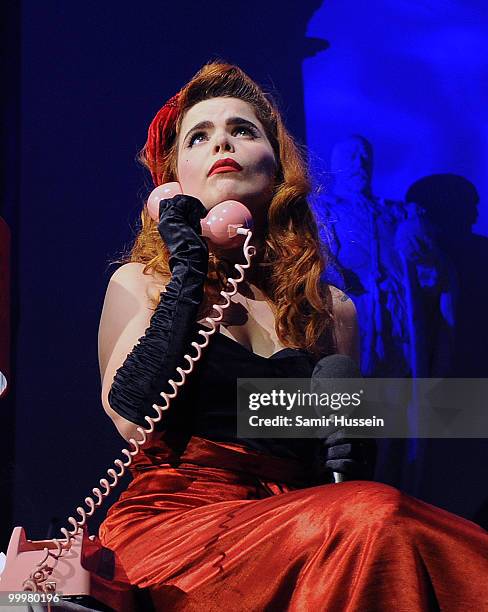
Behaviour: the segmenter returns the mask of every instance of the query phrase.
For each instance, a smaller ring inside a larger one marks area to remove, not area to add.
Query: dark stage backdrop
[[[377,2],[358,16],[359,2],[255,2],[107,2],[6,2],[2,9],[10,36],[2,42],[8,54],[3,70],[10,94],[2,103],[5,134],[1,214],[12,228],[13,384],[8,397],[0,403],[3,433],[14,449],[5,444],[1,487],[12,501],[12,516],[4,524],[2,549],[13,525],[25,525],[29,538],[51,537],[97,483],[125,444],[101,406],[96,336],[105,289],[115,266],[109,264],[132,240],[143,198],[151,185],[134,158],[145,140],[148,123],[163,102],[176,92],[207,60],[219,57],[238,64],[269,90],[276,90],[289,127],[301,143],[313,142],[315,154],[326,158],[333,139],[352,129],[375,139],[381,196],[402,196],[410,181],[434,170],[424,140],[441,150],[451,138],[445,122],[436,130],[425,130],[422,121],[404,124],[402,91],[384,84],[385,63],[378,60],[365,66],[360,59],[377,52],[362,44],[339,62],[335,52],[360,33],[345,29],[345,22],[366,33],[381,19],[386,30],[405,16],[381,8],[394,2]],[[433,481],[424,498],[472,519],[488,495],[486,470],[482,488],[465,495],[458,480],[447,481],[441,462],[428,466]],[[416,92],[417,115],[429,101],[428,87],[432,82],[433,74],[412,64],[401,77],[406,89]],[[384,116],[383,103],[372,97],[367,84],[388,89],[390,115],[381,132],[370,127],[375,112]],[[361,89],[369,105],[359,124],[338,120],[341,108],[349,118],[357,108],[349,102]],[[396,129],[399,125],[414,138],[418,129],[418,149],[424,152],[421,164],[414,146],[400,155]],[[445,98],[455,97],[460,106],[474,79],[454,80]],[[445,155],[435,163],[436,171],[466,173],[468,167]],[[414,2],[420,12],[431,11],[433,21],[449,2]],[[326,94],[332,82],[340,90],[333,114]],[[431,25],[420,21],[414,12],[404,24],[428,32]],[[488,233],[486,206],[480,217],[479,232]],[[93,533],[104,515],[109,501],[90,524]],[[488,124],[479,116],[469,120],[481,129]],[[473,14],[482,9],[482,1],[470,3]],[[410,38],[406,35],[400,42],[390,41],[408,49]],[[459,474],[471,467],[460,457]],[[337,18],[337,4],[350,7]],[[471,158],[487,156],[480,146]],[[467,178],[482,181],[478,170]],[[442,39],[433,41],[441,54]],[[438,113],[448,112],[442,105],[435,106]],[[389,153],[397,151],[394,167]],[[459,140],[461,128],[451,136]],[[469,134],[458,146],[465,147]],[[335,41],[329,50],[327,40]]]

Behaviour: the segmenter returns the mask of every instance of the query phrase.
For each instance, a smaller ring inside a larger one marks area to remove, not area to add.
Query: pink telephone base
[[[132,612],[138,609],[136,598],[137,587],[131,585],[112,551],[102,546],[97,536],[89,536],[85,525],[82,533],[73,538],[70,550],[64,553],[55,564],[54,558],[49,558],[49,564],[55,566],[47,581],[52,591],[61,592],[65,598],[72,601],[81,600],[85,597],[101,603],[104,610],[111,609],[118,612]],[[24,591],[23,584],[37,565],[45,556],[44,548],[48,548],[53,554],[58,550],[53,540],[27,540],[23,527],[14,527],[7,551],[5,567],[0,576],[0,592]],[[62,609],[53,605],[53,611]]]

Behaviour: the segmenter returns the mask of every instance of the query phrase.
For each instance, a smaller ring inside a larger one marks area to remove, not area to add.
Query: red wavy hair
[[[177,141],[182,120],[187,110],[200,101],[215,97],[231,97],[238,98],[250,104],[265,130],[279,164],[273,195],[268,210],[268,221],[263,249],[254,259],[253,265],[260,265],[259,286],[273,305],[276,313],[275,329],[280,342],[287,347],[304,349],[318,356],[331,351],[331,332],[333,318],[330,289],[320,280],[326,265],[326,254],[320,242],[316,222],[307,200],[311,187],[307,166],[299,147],[285,127],[273,98],[238,67],[221,61],[212,61],[203,66],[178,94],[178,115],[172,129],[166,131],[160,155],[155,156],[147,141],[138,158],[159,184],[177,180]],[[144,273],[169,277],[168,252],[158,232],[157,225],[144,206],[141,216],[141,225],[126,261],[145,263]],[[209,262],[209,272],[205,287],[205,298],[200,311],[200,317],[211,313],[213,302],[221,303],[220,289],[230,289],[227,280],[230,275],[237,275],[233,265],[211,252]],[[158,296],[154,300],[155,307],[159,300]]]

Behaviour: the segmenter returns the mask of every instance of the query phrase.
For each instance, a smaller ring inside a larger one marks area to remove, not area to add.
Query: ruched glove
[[[171,378],[180,377],[175,368],[185,365],[182,357],[192,349],[190,344],[198,313],[204,294],[204,285],[208,270],[208,247],[201,235],[201,219],[207,215],[207,211],[201,202],[195,197],[180,194],[160,201],[158,230],[169,251],[169,263],[171,278],[152,317],[148,328],[117,371],[108,396],[110,406],[125,419],[140,425],[148,425],[143,416],[157,416],[151,405],[164,403],[160,395],[161,391],[170,392],[171,388],[166,382]]]
[[[372,438],[351,438],[342,430],[337,430],[322,441],[322,447],[319,451],[324,465],[331,472],[338,472],[344,475],[345,480],[372,480],[374,476],[377,454],[377,447],[376,440]]]

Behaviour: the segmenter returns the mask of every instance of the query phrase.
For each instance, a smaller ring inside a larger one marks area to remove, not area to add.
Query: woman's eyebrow
[[[231,117],[226,120],[226,126],[241,125],[247,125],[258,129],[256,125],[250,121],[241,117]],[[214,126],[213,122],[207,120],[198,123],[186,133],[185,140],[186,140],[190,134],[197,130],[213,128]]]

